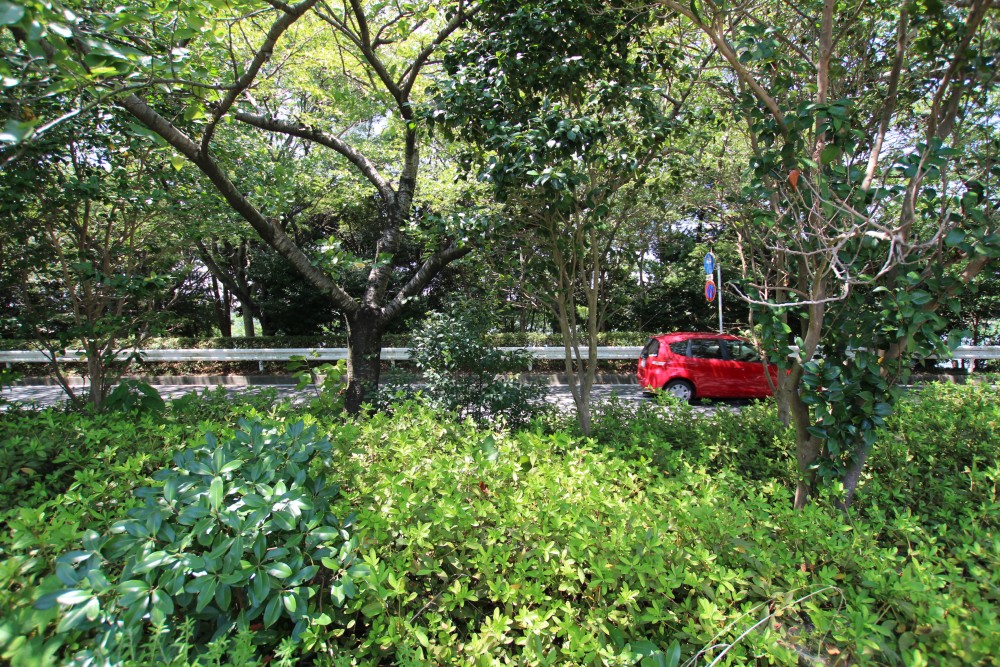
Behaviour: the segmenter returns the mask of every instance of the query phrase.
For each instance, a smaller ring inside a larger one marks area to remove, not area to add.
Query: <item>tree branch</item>
[[[454,16],[437,34],[433,40],[422,49],[404,71],[399,81],[399,88],[407,99],[420,71],[436,48],[442,44],[452,33],[481,9],[481,5],[474,3],[466,10],[464,0],[459,3]]]
[[[365,176],[377,189],[385,202],[389,203],[393,201],[395,193],[391,185],[380,173],[377,168],[365,155],[349,144],[336,136],[328,134],[314,128],[300,124],[257,115],[239,112],[234,114],[234,118],[249,125],[265,130],[294,136],[314,142],[327,147],[342,155],[362,172]]]
[[[889,80],[888,88],[882,110],[879,128],[868,163],[865,176],[861,186],[862,191],[868,192],[872,182],[886,134],[887,134],[892,115],[895,109],[898,85],[908,39],[908,11],[904,6],[900,12],[899,23],[897,29],[897,38],[896,51]]]
[[[770,111],[783,135],[788,134],[784,124],[784,116],[776,101],[763,87],[740,60],[735,50],[722,33],[718,26],[712,26],[707,24],[687,6],[673,0],[661,0],[662,5],[688,18],[709,37],[740,79],[749,87],[754,94]]]
[[[255,54],[253,59],[242,76],[238,79],[217,106],[206,129],[201,142],[202,151],[206,153],[219,121],[227,114],[241,93],[251,85],[262,67],[268,61],[279,38],[291,25],[308,11],[319,0],[303,0],[303,2],[290,7],[272,24],[264,42]]]
[[[471,246],[459,246],[454,243],[430,256],[401,290],[397,294],[390,303],[385,306],[382,311],[382,320],[390,320],[398,314],[407,299],[415,296],[425,288],[433,277],[437,275],[446,265],[468,254],[471,250]]]
[[[295,243],[288,237],[282,229],[263,216],[258,209],[242,195],[223,170],[208,153],[203,153],[198,145],[136,96],[132,95],[121,101],[121,105],[148,128],[154,131],[196,165],[209,179],[221,195],[233,209],[251,225],[261,238],[285,258],[317,289],[331,298],[334,303],[345,312],[352,313],[359,309],[359,304],[317,268]]]

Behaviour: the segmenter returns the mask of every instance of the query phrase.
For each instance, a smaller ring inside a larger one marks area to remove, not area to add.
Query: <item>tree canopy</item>
[[[993,1],[888,3],[810,0],[792,5],[758,2],[443,1],[154,3],[63,7],[39,0],[0,3],[4,175],[24,209],[7,208],[10,219],[45,205],[21,175],[41,164],[54,168],[76,136],[108,135],[83,152],[111,156],[110,182],[140,155],[157,176],[133,178],[145,206],[161,210],[174,267],[196,266],[221,331],[235,298],[251,330],[256,319],[269,334],[296,326],[346,330],[351,351],[348,405],[356,411],[379,381],[381,337],[443,288],[467,301],[492,299],[496,326],[556,328],[567,343],[567,370],[587,373],[599,330],[615,327],[712,328],[715,318],[700,298],[697,257],[711,248],[730,266],[724,286],[731,330],[754,335],[784,369],[778,399],[797,432],[800,506],[824,478],[842,480],[848,505],[877,429],[896,402],[896,387],[918,357],[946,352],[954,324],[968,321],[978,332],[995,313],[972,306],[969,288],[991,297],[998,242],[997,12]],[[577,393],[582,415],[587,403],[585,381]]]

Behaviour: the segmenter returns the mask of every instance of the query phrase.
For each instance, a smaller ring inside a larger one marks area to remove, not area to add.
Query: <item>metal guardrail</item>
[[[262,364],[266,361],[287,361],[294,357],[304,357],[311,361],[334,361],[348,358],[348,348],[269,348],[265,349],[155,349],[138,351],[138,355],[143,362],[221,362],[256,361]],[[52,360],[46,352],[21,350],[17,351],[0,351],[0,361],[9,365],[16,363],[47,363]],[[642,348],[638,346],[598,346],[597,351],[599,360],[637,359]],[[501,347],[503,351],[525,350],[535,359],[563,359],[564,347]],[[388,347],[381,350],[381,360],[386,361],[404,361],[410,358],[410,348],[394,348]],[[84,362],[87,356],[80,350],[69,350],[55,360],[62,363]],[[124,361],[135,355],[135,351],[118,352],[118,358]]]
[[[254,361],[287,361],[294,357],[302,357],[315,361],[334,361],[348,358],[348,348],[271,348],[267,349],[154,349],[137,351],[143,362]],[[1000,346],[960,346],[953,354],[952,359],[1000,359]],[[0,363],[48,363],[50,359],[47,353],[39,351],[18,350],[14,351],[0,351]],[[616,360],[637,359],[642,348],[638,346],[598,346],[597,351],[598,360]],[[504,351],[524,350],[536,359],[563,359],[564,347],[501,347]],[[388,347],[381,350],[381,359],[385,361],[404,361],[410,358],[410,348],[396,348]],[[82,350],[73,350],[57,357],[56,361],[63,363],[82,362],[87,358]],[[133,351],[118,352],[119,359],[125,360],[135,355]]]

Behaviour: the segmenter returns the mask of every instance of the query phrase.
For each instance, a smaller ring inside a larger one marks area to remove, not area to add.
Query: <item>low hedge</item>
[[[144,349],[272,349],[324,347],[342,348],[347,346],[346,336],[260,336],[251,338],[243,337],[188,338],[172,337],[149,338],[144,345]],[[501,333],[488,335],[485,343],[495,346],[557,346],[562,344],[561,334],[531,333]],[[599,344],[613,346],[634,346],[644,344],[650,334],[635,332],[601,332],[599,336]],[[386,334],[383,338],[383,347],[411,347],[411,336],[407,334]],[[0,350],[15,350],[34,349],[35,345],[33,341],[18,339],[0,339]]]

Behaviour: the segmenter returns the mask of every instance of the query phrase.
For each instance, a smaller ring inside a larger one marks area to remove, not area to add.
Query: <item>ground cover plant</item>
[[[271,664],[546,665],[799,664],[988,664],[1000,651],[1000,504],[997,497],[1000,410],[996,388],[936,384],[907,398],[882,434],[850,516],[835,509],[836,490],[803,510],[792,509],[792,440],[766,403],[700,417],[682,405],[665,414],[653,405],[607,404],[596,416],[592,439],[579,438],[564,424],[550,422],[512,433],[444,419],[412,402],[360,420],[296,414],[294,408],[235,407],[238,416],[285,433],[300,421],[328,439],[331,449],[310,463],[308,473],[342,489],[331,507],[335,516],[357,515],[349,529],[357,575],[355,594],[330,601],[343,563],[319,561],[306,624],[293,634],[291,617],[208,639],[175,609],[172,625],[134,617],[143,632],[126,664]],[[15,497],[7,503],[2,565],[4,615],[0,644],[12,665],[63,662],[95,641],[85,628],[57,630],[80,601],[38,609],[39,598],[63,586],[54,577],[57,558],[80,548],[87,527],[102,535],[145,500],[120,492],[120,510],[96,517],[73,500],[77,488],[52,489],[45,516],[32,524]],[[104,471],[102,480],[157,488],[153,467],[167,469],[173,453],[202,446],[204,435],[191,435],[141,471],[121,470],[95,459],[89,471]],[[187,423],[191,431],[217,430],[219,443],[234,438],[233,419],[200,415]],[[75,417],[45,413],[15,419],[36,419],[38,435],[66,433],[41,422]],[[222,474],[225,505],[235,506],[234,470]],[[212,481],[206,480],[205,502],[212,503]],[[283,639],[273,636],[274,627],[287,629]]]

